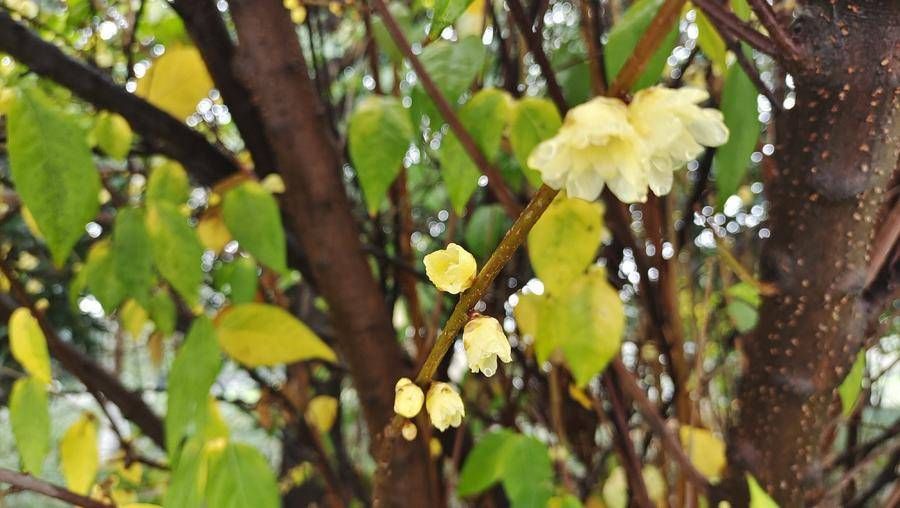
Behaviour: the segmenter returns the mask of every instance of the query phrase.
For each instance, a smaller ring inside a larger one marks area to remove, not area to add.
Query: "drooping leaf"
[[[69,489],[80,494],[86,494],[90,491],[99,467],[98,430],[96,417],[90,413],[83,413],[80,418],[67,429],[60,442],[60,463],[63,476]]]
[[[479,260],[486,260],[499,243],[508,229],[511,223],[502,206],[498,204],[479,206],[473,213],[465,229],[465,239],[468,250]]]
[[[727,464],[725,445],[723,441],[709,430],[702,428],[683,425],[679,428],[679,435],[682,446],[697,470],[709,479],[718,479]]]
[[[460,474],[460,480],[457,488],[459,496],[469,496],[482,492],[499,481],[502,485],[513,507],[545,507],[553,493],[553,468],[546,445],[532,437],[501,430],[482,437],[468,456]]]
[[[435,0],[431,29],[430,27],[429,37],[435,38],[448,26],[454,23],[459,16],[463,13],[473,0]]]
[[[216,339],[216,334],[211,321],[203,315],[194,320],[185,340],[175,357],[168,379],[168,406],[165,419],[166,446],[170,457],[174,457],[183,439],[196,435],[204,428],[206,417],[206,408],[209,391],[221,367],[221,355]]]
[[[187,173],[179,163],[169,160],[163,160],[155,165],[151,171],[147,185],[146,197],[148,203],[163,202],[168,202],[175,205],[181,205],[188,199],[190,192],[190,183]]]
[[[203,273],[201,267],[201,258],[203,250],[195,231],[189,225],[186,219],[172,203],[161,201],[149,205],[146,219],[147,227],[152,243],[152,253],[155,264],[159,272],[172,286],[191,308],[197,304],[199,295],[199,288],[203,280]]]
[[[11,314],[8,325],[8,332],[10,343],[10,348],[12,355],[30,375],[45,384],[49,384],[52,380],[48,349],[45,336],[38,321],[27,307],[19,307]]]
[[[478,180],[481,174],[479,170],[456,136],[452,133],[448,133],[442,141],[439,154],[441,165],[441,173],[452,207],[457,214],[463,214],[469,199],[478,187]]]
[[[223,208],[223,218],[229,230],[242,248],[251,254],[263,264],[279,273],[287,273],[286,244],[278,204],[272,195],[262,188],[258,182],[247,180],[227,192],[224,197]]]
[[[63,265],[76,242],[85,232],[85,225],[94,218],[99,208],[98,198],[100,182],[84,132],[75,120],[57,110],[39,89],[30,86],[20,92],[12,106],[7,119],[8,153],[12,179],[23,203],[31,213],[44,238],[57,266]]]
[[[489,434],[481,438],[468,455],[462,469],[457,487],[457,491],[460,496],[468,496],[482,492],[501,479],[506,471],[505,450],[516,438],[517,434],[504,429]]]
[[[700,10],[696,8],[696,22],[698,30],[698,34],[697,43],[708,59],[712,62],[713,66],[717,73],[721,73],[726,68],[726,57],[727,49],[725,43],[714,26],[706,15]]]
[[[177,315],[177,311],[175,303],[167,291],[163,290],[158,290],[150,298],[148,304],[148,311],[151,319],[154,323],[157,330],[165,336],[171,335],[175,329]]]
[[[750,497],[750,508],[778,508],[778,505],[760,485],[752,475],[748,474],[746,475]]]
[[[10,423],[24,471],[34,475],[40,475],[43,462],[50,447],[50,420],[46,382],[30,376],[19,379],[14,383],[9,400]]]
[[[866,352],[864,348],[858,354],[854,362],[850,371],[839,386],[838,390],[842,404],[842,412],[845,417],[849,416],[853,411],[862,390],[862,384],[866,369]]]
[[[383,21],[380,16],[372,18],[372,34],[377,44],[378,48],[386,54],[394,64],[398,64],[402,62],[403,58],[403,54],[394,42]],[[414,40],[416,33],[413,28],[412,16],[407,6],[401,3],[391,2],[388,6],[390,12],[403,33],[405,34],[408,40]]]
[[[204,248],[219,254],[232,239],[232,236],[223,219],[221,209],[217,207],[213,210],[208,210],[200,219],[196,228],[198,236]]]
[[[152,64],[145,74],[138,80],[136,94],[178,119],[183,120],[195,111],[200,100],[206,97],[213,85],[200,53],[194,47],[174,45],[166,48],[166,52]]]
[[[518,302],[513,311],[517,326],[522,336],[529,336],[533,338],[537,335],[541,303],[546,299],[545,295],[538,295],[531,293],[518,293]]]
[[[99,114],[92,130],[92,135],[97,145],[104,152],[111,157],[117,159],[123,159],[129,154],[133,138],[133,132],[128,122],[120,115],[106,111]]]
[[[611,83],[631,55],[635,47],[663,3],[663,0],[638,0],[631,5],[621,18],[615,24],[609,34],[607,43],[604,48],[606,70]],[[678,34],[677,22],[670,30],[656,51],[647,63],[642,74],[630,90],[636,90],[647,87],[657,82],[666,64],[666,60],[675,45]]]
[[[229,356],[248,366],[259,366],[274,365],[312,359],[335,361],[334,352],[309,328],[290,314],[279,307],[266,304],[248,303],[233,306],[222,311],[216,321],[216,330],[220,346]]]
[[[717,149],[714,160],[718,201],[721,207],[727,198],[737,191],[751,163],[750,158],[760,136],[760,126],[757,114],[757,99],[758,93],[754,84],[739,65],[733,64],[727,72],[722,93],[722,111],[725,123],[731,134],[726,144]]]
[[[220,508],[277,508],[281,506],[277,480],[265,458],[259,451],[248,445],[237,443],[229,443],[220,451],[210,453],[208,482],[205,490],[208,505]]]
[[[154,279],[150,238],[146,227],[143,209],[128,207],[123,207],[118,211],[113,232],[112,246],[115,271],[125,296],[134,298],[140,302],[145,303]]]
[[[82,269],[86,286],[89,292],[96,297],[107,314],[112,314],[125,297],[125,292],[117,272],[117,264],[110,240],[104,239],[95,243],[89,250],[86,262]]]
[[[387,191],[401,170],[404,157],[414,137],[414,129],[409,115],[397,98],[383,96],[369,96],[359,103],[350,118],[348,132],[349,152],[360,182],[369,213],[374,215],[385,198]]]
[[[257,291],[259,278],[257,274],[257,265],[252,259],[245,257],[239,257],[233,261],[220,266],[213,276],[217,288],[228,296],[231,303],[235,305],[254,301]]]
[[[542,183],[540,173],[527,165],[528,158],[534,148],[542,141],[555,135],[562,123],[560,115],[554,104],[547,99],[534,97],[522,98],[512,109],[510,123],[509,138],[513,152],[530,184],[535,187],[539,187]]]
[[[568,199],[561,193],[548,208],[529,233],[527,242],[530,260],[535,272],[550,292],[562,290],[581,274],[594,260],[601,242],[605,233],[602,221],[603,209],[602,205],[577,199]]]
[[[456,103],[462,93],[467,90],[472,81],[482,68],[485,55],[485,48],[480,39],[474,35],[455,42],[440,40],[428,45],[419,57],[429,75],[451,105]]]
[[[617,291],[607,282],[604,268],[596,267],[576,279],[564,289],[556,293],[549,293],[539,307],[538,330],[535,340],[535,347],[539,360],[546,361],[556,351],[560,351],[575,380],[576,386],[583,386],[604,369],[619,352],[625,321],[624,309]]]
[[[173,466],[169,486],[165,493],[163,504],[165,508],[195,508],[203,505],[203,499],[206,486],[208,467],[208,458],[204,448],[204,440],[197,438],[187,440],[177,457],[173,457]]]
[[[149,314],[135,299],[128,299],[121,307],[118,312],[120,322],[124,330],[130,335],[133,340],[137,340],[141,337],[145,327],[149,321]]]

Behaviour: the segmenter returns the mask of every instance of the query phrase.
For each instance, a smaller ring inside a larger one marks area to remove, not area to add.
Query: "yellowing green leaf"
[[[253,303],[245,303],[223,310],[215,323],[220,346],[230,356],[239,362],[249,366],[267,366],[312,359],[335,361],[334,352],[309,328],[283,309],[272,305]]]
[[[221,450],[210,450],[209,455],[209,473],[206,489],[207,506],[219,508],[277,508],[281,506],[279,492],[276,478],[265,458],[258,450],[246,444],[230,443]]]
[[[285,237],[278,205],[274,198],[257,182],[248,179],[227,192],[224,197],[222,213],[224,221],[228,229],[244,250],[251,254],[264,265],[279,273],[287,273]]]
[[[125,295],[122,285],[122,279],[117,275],[115,253],[108,238],[96,242],[89,250],[86,262],[82,269],[86,286],[89,292],[96,297],[107,314],[111,314],[121,302]]]
[[[173,46],[166,49],[166,53],[154,62],[143,77],[138,80],[136,94],[180,120],[184,119],[195,111],[200,100],[206,97],[213,84],[200,54],[195,48],[187,46]]]
[[[382,96],[370,96],[361,101],[357,106],[350,119],[348,131],[349,153],[357,173],[369,213],[374,215],[384,199],[390,186],[401,170],[404,157],[414,137],[414,129],[409,115],[397,98]]]
[[[518,293],[518,302],[513,311],[517,326],[521,335],[535,337],[538,332],[538,327],[540,308],[543,301],[546,297],[542,295]]]
[[[583,386],[604,369],[619,352],[625,321],[624,309],[617,291],[607,282],[605,270],[598,267],[579,277],[561,292],[548,294],[540,306],[538,321],[538,332],[535,338],[535,347],[539,360],[546,361],[557,349],[561,352],[577,386]]]
[[[305,417],[308,423],[315,428],[322,434],[327,433],[332,427],[336,419],[338,407],[338,400],[334,397],[323,395],[319,395],[310,400],[305,411]]]
[[[697,470],[711,480],[719,478],[727,464],[725,443],[709,430],[690,426],[680,426],[679,435],[682,446]]]
[[[760,485],[752,475],[748,474],[746,475],[750,496],[750,508],[778,508],[778,505]]]
[[[130,150],[133,138],[133,132],[128,122],[121,116],[117,114],[104,111],[99,114],[93,128],[92,135],[97,145],[108,155],[116,159],[124,159],[128,154]]]
[[[168,292],[163,289],[154,293],[150,298],[148,304],[148,311],[151,319],[154,323],[157,330],[166,336],[170,335],[175,331],[176,317],[176,307],[174,302]]]
[[[431,27],[428,35],[433,38],[439,36],[442,30],[455,22],[458,17],[464,12],[472,0],[434,0],[434,8]]]
[[[200,434],[205,425],[207,417],[207,402],[209,391],[221,367],[221,355],[216,339],[215,329],[208,318],[201,316],[194,320],[183,345],[178,349],[168,380],[168,406],[165,419],[166,447],[171,457],[175,457],[183,439]]]
[[[866,368],[866,352],[864,348],[858,354],[850,371],[840,385],[838,389],[842,404],[842,412],[845,417],[851,414],[859,398],[862,388],[862,384]]]
[[[224,248],[232,239],[231,233],[226,226],[221,214],[220,209],[212,212],[207,212],[200,220],[196,228],[198,236],[203,246],[217,254],[221,252]]]
[[[532,267],[550,293],[562,290],[586,270],[595,258],[602,239],[605,234],[602,222],[603,209],[602,205],[577,199],[568,199],[561,193],[541,217],[528,235],[527,244]]]
[[[19,307],[12,314],[8,323],[9,331],[10,348],[13,356],[31,376],[46,384],[51,382],[51,369],[47,347],[46,338],[37,320],[28,308]]]
[[[164,507],[169,508],[195,508],[203,505],[203,493],[206,487],[208,464],[208,457],[204,449],[204,441],[199,438],[195,438],[187,441],[182,450],[172,461],[172,475],[164,496]]]
[[[119,319],[124,330],[130,335],[134,341],[140,338],[145,327],[149,320],[149,314],[142,306],[133,299],[128,299],[121,307],[119,311]]]
[[[189,225],[186,218],[178,210],[175,205],[163,200],[149,206],[146,218],[148,231],[152,242],[152,253],[157,269],[191,308],[198,303],[199,288],[203,280],[203,273],[201,267],[201,258],[203,250],[195,231]]]
[[[549,138],[556,134],[562,123],[560,115],[554,104],[546,98],[528,97],[518,101],[511,112],[509,138],[513,152],[530,184],[536,188],[542,184],[541,175],[527,164],[528,158],[532,151],[540,142]]]
[[[27,377],[17,380],[13,386],[9,401],[10,423],[24,471],[34,475],[40,475],[44,459],[50,447],[50,420],[46,382],[33,377]]]
[[[181,205],[188,199],[190,192],[190,183],[187,173],[179,163],[169,160],[163,160],[155,165],[151,171],[147,185],[146,195],[148,203],[152,202],[165,201],[177,205]]]
[[[77,493],[84,495],[90,492],[92,486],[99,467],[98,428],[96,417],[89,413],[83,413],[81,417],[67,429],[60,442],[60,455],[61,469],[68,488]]]
[[[85,225],[95,217],[99,207],[98,197],[101,183],[84,132],[75,120],[57,110],[47,97],[36,87],[29,87],[20,92],[9,113],[7,122],[8,152],[12,180],[23,203],[31,213],[48,246],[55,264],[62,267],[75,244],[85,233]]]

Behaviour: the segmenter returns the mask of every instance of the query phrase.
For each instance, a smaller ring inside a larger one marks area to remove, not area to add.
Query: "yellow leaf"
[[[223,418],[219,409],[217,400],[213,397],[209,396],[207,406],[207,415],[202,432],[203,437],[205,441],[217,439],[227,438],[229,434],[228,427]]]
[[[522,336],[530,336],[533,338],[537,335],[538,325],[538,316],[540,305],[544,298],[542,295],[520,293],[518,296],[518,302],[513,311],[517,326]]]
[[[276,306],[256,303],[248,303],[233,306],[222,311],[216,321],[217,334],[220,345],[225,352],[234,359],[248,366],[268,366],[312,359],[335,361],[335,354],[313,331],[286,311]]]
[[[145,309],[133,299],[128,299],[122,306],[119,311],[119,318],[123,328],[131,336],[134,341],[140,338],[145,326],[149,320],[149,315]]]
[[[273,194],[279,194],[284,193],[286,189],[285,184],[281,176],[276,173],[271,173],[264,178],[260,183],[264,189]]]
[[[118,114],[104,111],[98,117],[90,134],[94,143],[98,146],[108,155],[116,159],[124,159],[128,154],[130,150],[133,138],[133,132],[127,120]]]
[[[680,426],[679,435],[683,448],[698,471],[711,480],[718,478],[727,464],[725,443],[709,430],[690,426]]]
[[[143,474],[143,465],[139,462],[135,461],[131,463],[131,465],[126,467],[124,459],[118,459],[115,463],[115,470],[118,476],[130,484],[135,485],[140,485]]]
[[[98,428],[96,419],[91,413],[83,413],[81,417],[66,431],[60,442],[60,453],[61,469],[67,485],[70,490],[80,494],[87,494],[93,484],[99,465],[98,440],[97,436]]]
[[[306,420],[322,434],[327,433],[333,425],[337,416],[338,402],[336,398],[325,395],[321,395],[315,397],[309,401],[305,414]]]
[[[13,356],[24,368],[30,375],[43,382],[49,384],[52,378],[46,339],[37,320],[33,316],[28,308],[20,307],[14,311],[10,318],[9,327],[10,348]]]
[[[221,214],[221,210],[218,208],[205,214],[200,220],[197,226],[197,233],[204,248],[219,253],[232,238],[230,233],[225,224]]]
[[[213,84],[200,54],[195,48],[187,46],[174,46],[167,49],[164,55],[154,62],[143,77],[138,80],[136,94],[180,120],[184,119],[196,110],[198,102],[206,97]]]

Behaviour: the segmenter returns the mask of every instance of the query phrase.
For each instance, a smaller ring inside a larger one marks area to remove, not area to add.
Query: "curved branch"
[[[7,483],[18,489],[37,493],[78,506],[85,508],[115,508],[114,506],[91,498],[80,495],[61,486],[47,482],[27,474],[20,473],[6,468],[0,468],[0,483]]]

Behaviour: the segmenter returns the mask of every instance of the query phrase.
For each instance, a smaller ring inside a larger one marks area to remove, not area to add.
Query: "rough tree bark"
[[[791,31],[803,54],[796,68],[790,68],[797,87],[796,106],[784,113],[777,124],[776,169],[766,182],[771,207],[769,223],[772,234],[762,250],[761,273],[764,281],[776,286],[779,294],[763,299],[757,331],[745,344],[746,367],[738,394],[739,416],[729,433],[730,495],[735,507],[747,504],[742,471],[750,471],[783,507],[801,506],[810,501],[806,495],[821,492],[823,478],[819,463],[823,452],[821,440],[837,386],[849,370],[864,341],[871,318],[882,310],[864,293],[870,246],[881,214],[888,210],[888,188],[900,154],[898,91],[900,84],[900,3],[895,0],[806,0],[798,5]]]
[[[243,0],[230,3],[238,38],[234,72],[249,90],[261,113],[263,125],[287,188],[285,203],[293,220],[294,231],[308,257],[310,269],[329,308],[338,347],[349,365],[371,436],[377,435],[393,416],[394,382],[410,371],[395,335],[383,295],[374,278],[362,247],[359,230],[354,220],[341,176],[342,159],[329,129],[324,107],[319,101],[290,18],[280,0]],[[398,478],[403,478],[403,488],[394,489],[388,504],[392,506],[430,506],[428,470],[431,466],[426,447],[419,441],[398,447],[391,467]]]

